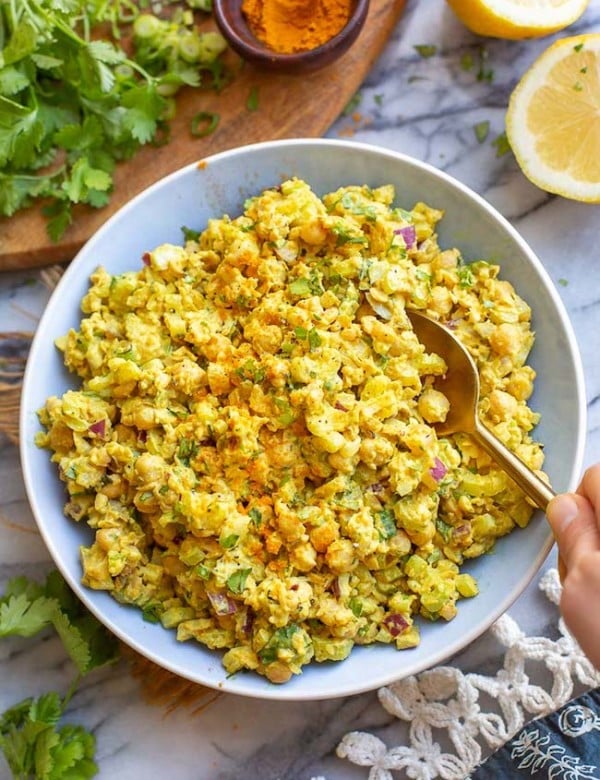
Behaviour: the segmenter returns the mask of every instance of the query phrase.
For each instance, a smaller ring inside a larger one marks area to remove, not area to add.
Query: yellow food
[[[511,96],[506,121],[506,132],[516,158],[525,175],[540,188],[575,200],[600,203],[600,34],[588,34],[563,39],[550,46],[524,75]]]
[[[468,28],[477,34],[504,39],[517,39],[542,37],[563,29],[575,22],[584,12],[590,0],[446,0],[459,18]]]
[[[394,206],[393,187],[348,186],[319,199],[302,180],[290,180],[247,201],[243,216],[210,220],[204,232],[184,246],[163,245],[146,254],[144,268],[114,276],[99,268],[83,301],[81,326],[57,341],[67,367],[81,378],[81,388],[49,399],[40,413],[39,445],[49,449],[69,492],[65,513],[95,530],[94,542],[82,551],[83,583],[138,606],[186,639],[224,650],[223,665],[230,674],[249,668],[280,684],[310,661],[343,660],[355,644],[389,643],[402,650],[419,644],[417,617],[452,619],[458,598],[476,596],[477,583],[460,565],[491,550],[497,538],[528,522],[533,509],[520,491],[465,434],[438,439],[433,424],[447,414],[447,399],[431,385],[447,369],[440,356],[426,353],[413,332],[404,307],[418,308],[454,326],[481,368],[481,414],[487,425],[533,469],[542,468],[542,449],[529,436],[539,417],[527,405],[535,373],[525,362],[533,341],[529,307],[487,261],[464,264],[458,249],[440,250],[434,230],[443,213],[418,202],[410,212]]]

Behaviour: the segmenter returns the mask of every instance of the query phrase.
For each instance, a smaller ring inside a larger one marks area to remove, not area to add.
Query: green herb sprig
[[[82,676],[97,668],[113,662],[118,658],[118,644],[116,639],[87,611],[70,590],[59,573],[55,571],[49,574],[43,585],[24,577],[10,579],[0,600],[0,638],[10,636],[31,637],[50,626],[55,628],[78,673],[65,697],[56,692],[46,693],[36,698],[29,697],[11,707],[0,715],[0,748],[14,777],[20,780],[63,780],[67,778],[86,780],[97,774],[98,769],[94,759],[95,737],[79,725],[59,724]]]
[[[43,198],[48,235],[58,241],[73,219],[72,206],[81,203],[100,209],[110,201],[116,162],[131,158],[144,144],[169,142],[165,128],[173,114],[172,97],[181,85],[199,86],[202,71],[217,73],[215,64],[226,43],[218,33],[196,33],[191,10],[176,22],[167,22],[149,14],[139,14],[134,3],[115,0],[1,0],[0,5],[0,215],[9,216]],[[130,57],[119,41],[122,27],[133,20],[134,55]],[[112,39],[100,39],[95,30],[105,32],[112,29]]]

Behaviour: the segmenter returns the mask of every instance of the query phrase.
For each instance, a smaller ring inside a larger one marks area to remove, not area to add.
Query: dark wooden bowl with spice
[[[245,60],[257,66],[280,72],[293,73],[307,73],[323,68],[339,58],[356,40],[365,22],[369,6],[369,0],[213,0],[214,17],[219,28],[231,47]]]

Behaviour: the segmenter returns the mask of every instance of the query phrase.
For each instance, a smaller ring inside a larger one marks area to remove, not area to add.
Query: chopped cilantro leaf
[[[261,511],[254,507],[249,512],[249,516],[252,521],[256,526],[260,526],[262,520],[262,516]]]
[[[507,137],[506,133],[502,133],[491,143],[496,149],[496,157],[500,157],[506,154],[511,151],[511,147]]]
[[[459,287],[464,288],[468,288],[472,286],[474,282],[474,278],[472,270],[468,265],[464,266],[457,267],[457,273],[459,281]]]
[[[235,534],[231,534],[224,537],[221,537],[219,541],[221,545],[224,549],[229,549],[234,547],[237,543],[239,539],[239,535]]]
[[[281,628],[277,629],[263,648],[258,654],[260,659],[263,664],[267,665],[277,660],[279,649],[290,649],[292,646],[292,641],[294,636],[300,629],[298,625],[291,623]]]
[[[468,71],[472,69],[474,65],[474,59],[472,54],[468,52],[461,56],[460,65],[463,70]]]
[[[437,532],[439,533],[443,540],[447,543],[451,540],[453,529],[453,527],[442,520],[439,517],[435,522]]]
[[[253,86],[251,89],[246,102],[246,106],[247,110],[253,112],[257,110],[259,106],[259,92],[257,86]]]
[[[487,138],[489,133],[490,123],[487,119],[478,123],[474,127],[474,132],[477,140],[480,144],[484,142]]]
[[[320,336],[315,328],[311,328],[309,332],[308,331],[308,336],[309,350],[313,351],[321,345],[322,341]]]
[[[251,574],[252,570],[251,568],[246,568],[235,571],[227,580],[227,586],[232,593],[239,594],[243,592],[247,578]]]
[[[362,92],[357,92],[348,102],[344,108],[342,112],[343,116],[349,116],[356,111],[362,100]]]
[[[199,238],[201,231],[196,230],[189,228],[185,226],[181,226],[181,230],[185,241],[195,241]]]
[[[430,58],[434,56],[437,52],[437,46],[430,44],[420,44],[413,47],[419,55],[423,58]]]

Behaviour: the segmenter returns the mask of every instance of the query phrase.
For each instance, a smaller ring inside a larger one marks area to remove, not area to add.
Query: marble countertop
[[[478,38],[465,30],[442,0],[409,0],[403,17],[391,35],[388,46],[364,84],[354,114],[341,116],[327,134],[332,138],[347,137],[401,151],[442,168],[488,199],[512,222],[542,260],[568,310],[580,348],[585,374],[588,405],[588,431],[584,466],[600,460],[600,363],[598,356],[600,325],[600,283],[594,255],[597,251],[598,207],[572,202],[543,193],[524,178],[510,153],[498,157],[494,141],[502,132],[508,98],[520,75],[556,36],[536,41],[512,42]],[[318,775],[333,780],[368,778],[368,770],[336,757],[335,749],[344,734],[356,729],[382,735],[392,744],[401,744],[407,732],[381,707],[376,692],[325,702],[278,703],[224,695],[197,713],[184,706],[167,715],[164,708],[144,702],[140,686],[124,662],[86,677],[69,708],[69,721],[82,723],[96,734],[100,778],[115,780],[168,777],[172,780],[307,780]],[[25,496],[16,447],[3,439],[0,450],[0,588],[8,578],[23,574],[40,579],[53,566],[33,520]],[[75,673],[58,640],[50,633],[37,639],[0,641],[0,711],[25,697],[49,690],[66,691]],[[49,294],[37,272],[0,274],[0,331],[33,330]],[[556,621],[556,609],[539,595],[536,579],[509,611],[528,634],[551,635]],[[486,634],[451,661],[464,670],[484,672],[498,667],[502,649]],[[600,30],[600,0],[592,0],[584,16],[568,31],[568,35]],[[473,127],[489,121],[489,134],[483,142],[478,141]],[[424,45],[436,47],[432,56],[422,57],[414,47]],[[11,777],[0,756],[0,779]],[[556,565],[554,551],[543,569]],[[467,70],[465,54],[474,65]]]

